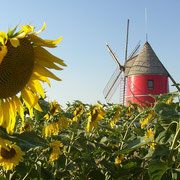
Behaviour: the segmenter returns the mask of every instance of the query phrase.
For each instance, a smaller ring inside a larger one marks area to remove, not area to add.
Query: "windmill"
[[[127,25],[127,32],[126,41],[125,58],[125,62],[123,66],[120,63],[116,55],[111,48],[107,42],[106,45],[110,54],[117,65],[117,67],[110,79],[105,87],[103,91],[104,96],[107,102],[109,102],[114,94],[118,87],[119,86],[120,86],[121,94],[120,92],[121,97],[120,97],[122,102],[121,102],[124,106],[125,102],[126,84],[125,67],[126,62],[130,59],[131,59],[136,56],[136,52],[137,53],[140,46],[140,42],[137,44],[135,48],[132,52],[128,58],[127,56],[128,44],[129,26],[129,20],[128,18]]]
[[[119,85],[121,84],[123,90],[121,95],[122,99],[122,105],[128,105],[129,100],[131,102],[149,106],[153,105],[154,101],[150,94],[157,96],[161,94],[169,93],[169,87],[168,78],[170,78],[173,83],[176,87],[180,93],[180,89],[175,81],[159,59],[148,42],[146,37],[146,42],[138,55],[136,55],[138,50],[140,46],[140,41],[137,45],[128,58],[127,57],[128,41],[129,25],[129,21],[128,19],[127,28],[126,48],[125,51],[125,62],[123,66],[119,63],[119,61],[117,57],[108,44],[106,44],[108,49],[110,53],[117,65],[117,68],[108,82],[103,91],[106,100],[108,103]]]

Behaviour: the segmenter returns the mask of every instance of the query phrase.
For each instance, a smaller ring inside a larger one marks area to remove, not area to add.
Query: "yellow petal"
[[[46,77],[41,75],[37,72],[33,72],[32,76],[31,74],[31,79],[29,80],[39,80],[43,82],[46,82],[50,87],[51,85],[49,79]]]
[[[50,61],[46,61],[43,59],[35,58],[36,63],[42,66],[44,66],[50,69],[62,70],[63,69],[59,67],[52,62]]]
[[[20,46],[20,42],[18,38],[10,38],[11,45],[14,47],[16,47]]]
[[[8,51],[6,46],[0,46],[0,65],[6,55]]]
[[[30,117],[32,118],[33,114],[33,105],[34,105],[36,100],[36,96],[29,90],[26,88],[24,88],[21,92],[23,99],[23,100],[25,104],[29,110]]]
[[[0,43],[3,45],[5,45],[8,39],[7,33],[6,33],[2,31],[0,33]]]
[[[42,29],[36,32],[32,33],[32,34],[36,35],[42,32],[46,27],[46,23],[44,22]]]
[[[21,25],[22,30],[21,31],[21,32],[25,32],[27,34],[33,31],[34,29],[34,27],[30,25],[24,25],[26,26]]]
[[[54,45],[58,44],[62,39],[62,36],[60,37],[56,40],[44,40],[46,43]]]
[[[51,78],[58,81],[61,81],[61,79],[56,76],[44,67],[37,64],[34,64],[34,72],[36,72],[41,75],[44,76]]]
[[[23,99],[23,100],[29,110],[30,115],[31,119],[33,115],[33,108],[37,109],[38,111],[42,111],[42,110],[39,105],[38,102],[39,99],[37,94],[35,93],[34,93],[28,89],[26,88],[25,88],[21,91]]]
[[[44,118],[49,119],[50,117],[51,116],[47,113],[44,117]]]
[[[56,47],[56,44],[60,42],[62,39],[62,37],[59,38],[59,39],[52,41],[54,40],[44,40],[41,38],[35,35],[31,34],[29,34],[28,37],[30,40],[31,41],[33,42],[35,46],[43,46],[52,48]]]
[[[1,104],[0,105],[0,127],[2,125],[3,121],[3,112]]]
[[[22,120],[23,123],[24,121],[24,110],[23,105],[19,98],[16,96],[14,96],[13,99],[16,105],[17,110]]]
[[[17,36],[15,37],[21,39],[25,37],[26,35],[34,30],[34,27],[30,25],[27,25],[23,26],[22,24],[21,28],[23,28],[19,31]]]
[[[2,127],[6,128],[8,126],[10,119],[11,114],[10,113],[10,109],[9,102],[5,101],[6,102],[2,101],[1,100],[1,105],[3,114],[3,118]]]
[[[38,102],[34,107],[35,109],[41,112],[43,112],[43,111],[40,106]]]
[[[32,80],[34,81],[29,81],[28,85],[34,92],[38,93],[43,97],[41,98],[45,98],[44,88],[43,90],[41,83],[37,80]]]
[[[54,63],[56,63],[63,66],[67,66],[66,65],[63,61],[63,60],[55,56],[50,53],[45,49],[39,46],[35,47],[34,46],[34,51],[35,57],[37,57],[39,59],[43,59],[45,61],[50,61]]]
[[[21,91],[23,99],[27,107],[28,107],[32,108],[35,101],[35,96],[29,89],[25,88]]]
[[[7,133],[11,133],[11,135],[14,131],[14,129],[16,121],[16,108],[15,104],[13,100],[11,100],[9,101],[10,109],[11,119],[10,120],[7,129],[6,127]]]

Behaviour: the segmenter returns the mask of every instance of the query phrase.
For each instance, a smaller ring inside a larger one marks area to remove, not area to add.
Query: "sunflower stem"
[[[127,128],[127,129],[124,136],[123,141],[121,145],[120,150],[122,150],[124,143],[125,138],[126,139],[127,134],[129,130],[129,129],[138,117],[142,114],[144,113],[142,112],[138,114],[133,120],[132,122],[131,120],[131,122]]]
[[[32,170],[33,168],[33,166],[31,166],[31,167],[22,180],[25,180],[28,176]],[[42,151],[37,158],[36,157],[35,164],[37,162],[39,158],[43,153]]]
[[[71,148],[74,143],[75,135],[75,131],[77,128],[80,122],[81,118],[79,117],[77,121],[76,126],[73,127],[73,131],[70,142],[70,145],[69,145],[67,153],[69,157],[69,154],[71,150]],[[65,163],[65,168],[67,168],[68,162],[68,158],[67,156]]]

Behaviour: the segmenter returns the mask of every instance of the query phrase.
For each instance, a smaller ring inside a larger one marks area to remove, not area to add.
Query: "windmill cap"
[[[157,56],[148,42],[146,42],[143,47],[138,56],[135,57],[131,59],[126,62],[125,67],[126,71],[125,72],[125,76],[138,75],[154,75],[152,74],[159,75],[167,75],[168,77],[168,73],[160,61]]]

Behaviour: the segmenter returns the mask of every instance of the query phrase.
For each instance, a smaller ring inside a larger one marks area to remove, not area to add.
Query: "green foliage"
[[[0,128],[0,137],[8,140],[17,144],[25,154],[24,161],[14,168],[14,170],[5,172],[2,168],[0,172],[3,176],[1,179],[5,178],[10,179],[62,179],[67,180],[72,179],[86,179],[90,180],[111,179],[117,180],[126,179],[138,180],[145,179],[159,180],[162,179],[180,179],[180,147],[179,143],[180,131],[180,102],[167,101],[172,98],[179,99],[179,93],[171,93],[155,97],[156,101],[154,107],[141,109],[137,104],[132,104],[127,107],[116,104],[101,104],[106,113],[103,120],[99,121],[97,130],[93,128],[89,133],[86,130],[88,119],[93,106],[77,101],[71,104],[67,103],[67,109],[63,110],[47,120],[43,116],[49,112],[50,104],[42,98],[39,103],[44,112],[34,111],[34,116],[32,120],[26,114],[25,122],[32,124],[31,131],[25,131],[21,134],[17,128],[15,134],[10,135],[6,133],[5,129]],[[44,126],[57,120],[61,116],[68,118],[68,126],[61,129],[57,135],[52,135],[45,138],[42,134],[42,130]],[[52,148],[49,144],[55,141],[61,141],[63,144],[59,158],[49,163],[49,158],[52,152]],[[77,121],[73,121],[74,114],[73,113],[81,103],[84,109],[80,116],[78,116]],[[142,130],[141,123],[146,119],[147,121]],[[22,126],[17,123],[16,127]]]

